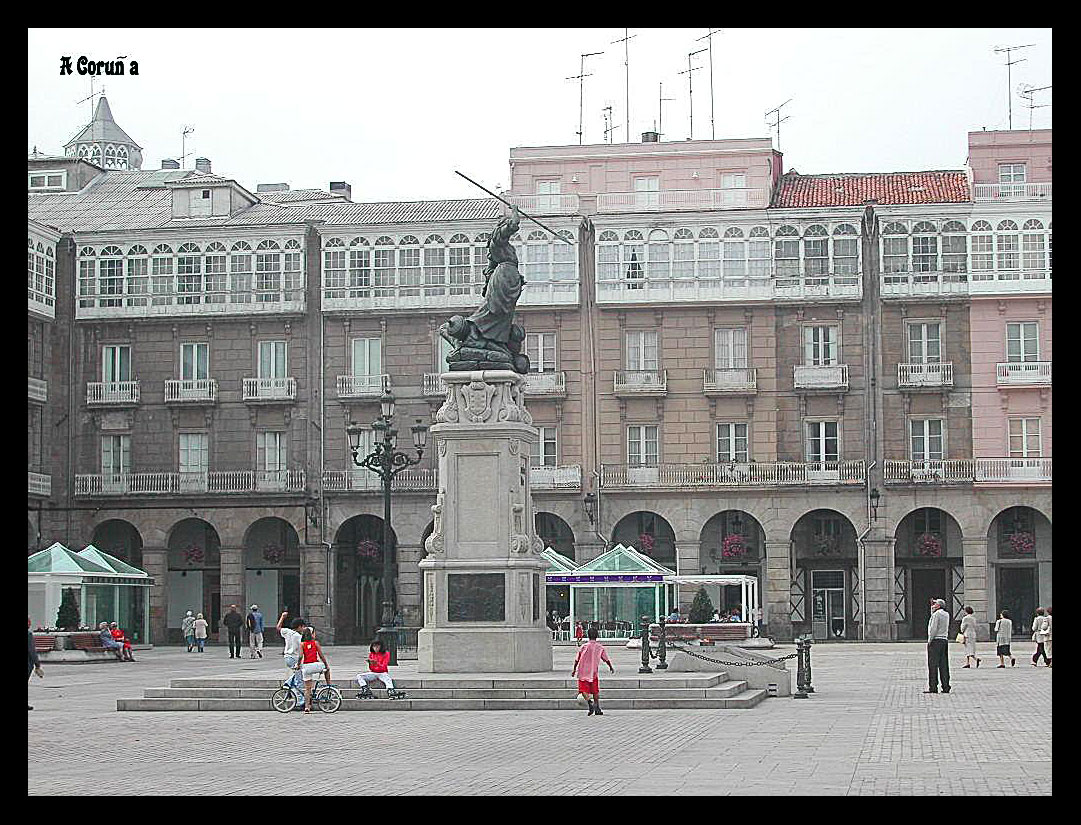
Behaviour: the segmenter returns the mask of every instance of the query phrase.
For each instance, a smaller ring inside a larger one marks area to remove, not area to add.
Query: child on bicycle
[[[330,672],[329,665],[319,643],[315,640],[312,628],[306,628],[301,635],[301,674],[304,681],[304,713],[311,713],[311,702],[313,682],[318,679],[319,674],[324,674],[326,681],[330,682]]]
[[[404,696],[403,692],[395,690],[393,681],[389,674],[388,669],[390,655],[389,651],[384,651],[381,640],[376,640],[371,643],[368,661],[369,671],[358,673],[356,679],[361,686],[361,691],[357,698],[372,698],[373,695],[369,686],[369,682],[381,681],[388,691],[388,697],[393,698]]]

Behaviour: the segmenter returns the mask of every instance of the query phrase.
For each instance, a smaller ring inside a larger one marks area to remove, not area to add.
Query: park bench
[[[749,637],[748,625],[743,623],[723,623],[691,624],[669,623],[666,627],[666,639],[670,642],[701,640],[715,643],[725,641],[743,641]],[[651,625],[650,634],[652,642],[657,640],[659,631],[658,625]]]
[[[33,638],[35,650],[38,654],[50,652],[56,649],[56,638],[52,636],[35,635]]]
[[[88,653],[96,653],[109,654],[111,657],[115,657],[115,652],[104,647],[101,643],[101,638],[99,633],[80,633],[70,636],[74,649],[84,651]]]

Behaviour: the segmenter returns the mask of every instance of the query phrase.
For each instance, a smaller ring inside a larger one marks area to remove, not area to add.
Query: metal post
[[[813,641],[811,636],[806,636],[805,641],[804,655],[805,657],[805,691],[808,693],[815,693],[814,689],[812,685],[811,660],[811,649]]]
[[[659,661],[656,668],[660,670],[668,669],[668,665],[666,661],[666,618],[663,616],[659,616],[659,636],[657,654]]]
[[[383,486],[384,522],[383,529],[384,585],[381,625],[377,632],[377,637],[381,640],[383,650],[390,653],[390,665],[397,665],[397,634],[392,626],[394,618],[393,611],[392,592],[394,576],[391,548],[391,497],[392,475],[390,462],[386,461],[385,471],[382,477]],[[389,427],[384,431],[384,460],[389,459],[393,448],[391,441],[391,431]]]
[[[804,637],[798,636],[795,640],[797,651],[796,661],[797,665],[796,683],[797,689],[792,698],[800,699],[804,699],[808,698],[805,689],[804,650]]]
[[[642,674],[651,673],[653,672],[649,665],[650,655],[650,646],[649,635],[650,617],[644,614],[641,618],[641,659],[642,663],[638,673]]]

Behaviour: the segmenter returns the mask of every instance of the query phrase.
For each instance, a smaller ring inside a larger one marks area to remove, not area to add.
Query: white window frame
[[[841,430],[840,421],[834,418],[804,420],[804,455],[807,463],[815,464],[835,462],[839,462],[841,453]],[[836,444],[836,452],[832,454],[827,451],[829,440],[834,440]],[[820,449],[816,452],[812,452],[812,445],[817,441],[820,445]],[[830,435],[830,424],[834,434]],[[812,428],[816,431],[812,433]]]
[[[539,440],[531,446],[530,466],[537,467],[554,467],[558,465],[558,444],[559,440],[558,427],[554,425],[535,425],[539,434]]]
[[[288,375],[288,342],[283,340],[266,340],[257,342],[257,379],[285,379]]]
[[[909,417],[908,436],[909,457],[914,462],[940,461],[945,459],[947,452],[946,442],[947,432],[946,418],[938,416],[930,417]],[[932,450],[932,443],[936,438],[938,442],[938,450]]]
[[[1037,458],[1042,457],[1042,422],[1040,417],[1027,416],[1023,417],[1008,417],[1007,424],[1007,453],[1010,458]],[[1021,439],[1021,448],[1018,456],[1013,448],[1014,437]],[[1029,447],[1029,440],[1034,434],[1036,443],[1035,452]],[[1035,421],[1035,433],[1031,432]],[[1018,431],[1015,436],[1015,423]]]
[[[131,441],[130,434],[107,434],[101,436],[101,467],[103,476],[113,476],[131,474]]]
[[[182,476],[190,478],[198,474],[205,476],[209,471],[209,435],[205,432],[180,432],[178,436],[178,470]]]
[[[720,327],[714,329],[714,363],[715,369],[746,369],[748,365],[748,329],[744,326],[737,327]]]
[[[719,422],[716,426],[716,442],[717,462],[721,464],[732,463],[747,463],[750,459],[749,423],[745,421],[741,422]]]
[[[67,185],[67,170],[42,170],[28,171],[28,190],[35,191],[56,191],[65,190]],[[32,179],[39,177],[44,179],[43,184],[35,186]],[[60,175],[60,182],[50,184],[49,179]]]
[[[530,372],[537,373],[553,372],[557,370],[557,338],[555,332],[526,333],[526,353],[530,362]]]
[[[639,208],[656,208],[659,204],[659,185],[660,177],[657,173],[650,175],[635,175],[632,184],[635,195],[635,205]]]
[[[631,467],[656,466],[660,463],[660,439],[659,424],[630,424],[626,426],[627,460],[627,465]],[[650,458],[650,452],[649,448],[651,443],[653,447],[652,462]]]
[[[358,336],[351,339],[350,353],[352,373],[353,377],[383,375],[382,340],[381,336]],[[378,369],[374,373],[370,369],[372,358],[372,342],[376,342]],[[363,352],[360,358],[358,358],[358,345],[362,342],[367,342],[360,348]],[[358,368],[363,365],[363,370]],[[358,364],[361,360],[364,364]]]
[[[132,381],[132,347],[128,344],[107,344],[102,347],[102,381],[108,383],[113,382]]]
[[[285,472],[288,468],[288,438],[287,431],[271,430],[257,432],[256,456],[257,470],[261,472]]]
[[[209,342],[186,342],[181,344],[179,364],[179,378],[184,381],[209,380]],[[185,356],[186,351],[191,351],[190,362]]]
[[[841,324],[803,324],[802,333],[803,366],[835,366],[841,363],[840,353],[841,349]],[[816,336],[815,330],[833,330],[823,341],[822,335]]]
[[[660,372],[660,338],[657,330],[624,330],[624,362],[626,370],[632,372]],[[652,348],[653,358],[649,359],[649,353]],[[632,360],[632,353],[636,353],[638,357]]]
[[[1012,321],[1006,323],[1006,362],[1013,363],[1035,362],[1040,360],[1040,346],[1039,321]],[[1016,357],[1010,353],[1010,340],[1018,340],[1018,352]],[[1034,327],[1035,335],[1031,338],[1025,337],[1025,331],[1028,326]],[[1032,341],[1035,351],[1030,353],[1026,347],[1026,341]],[[1017,328],[1019,333],[1016,339],[1011,338],[1011,328]]]
[[[908,363],[919,364],[937,364],[943,362],[943,353],[944,325],[941,321],[923,320],[915,320],[906,322],[906,330],[907,346],[906,359]],[[937,341],[937,354],[931,354],[931,341]],[[928,334],[932,327],[937,327],[938,336],[933,338]],[[914,335],[914,331],[918,331],[920,334]]]

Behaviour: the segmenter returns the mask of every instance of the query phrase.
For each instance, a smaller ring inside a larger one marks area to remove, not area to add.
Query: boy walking
[[[262,652],[264,637],[264,619],[263,615],[259,610],[257,604],[252,604],[249,613],[246,618],[249,634],[250,658],[262,657]]]
[[[599,663],[603,661],[608,664],[610,671],[614,673],[614,668],[604,648],[597,640],[598,633],[595,626],[590,626],[588,632],[588,641],[578,649],[571,676],[577,675],[579,696],[585,698],[588,705],[588,711],[587,716],[598,715],[603,715],[599,703]]]

